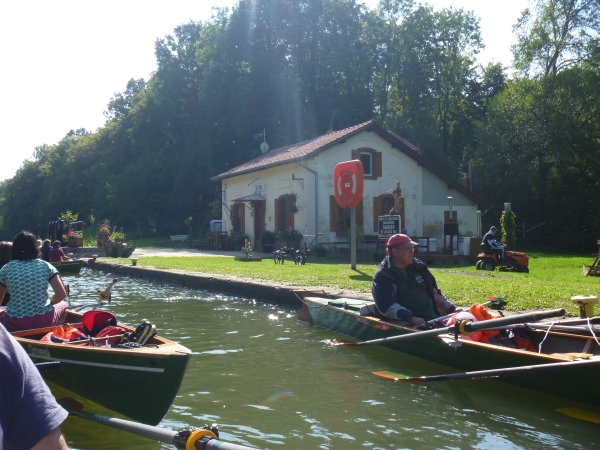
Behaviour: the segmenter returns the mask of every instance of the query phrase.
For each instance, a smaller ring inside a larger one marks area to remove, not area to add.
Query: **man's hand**
[[[422,325],[426,325],[426,321],[422,318],[414,316],[408,316],[406,320],[414,326]]]

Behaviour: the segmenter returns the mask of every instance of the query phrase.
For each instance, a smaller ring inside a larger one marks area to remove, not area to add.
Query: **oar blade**
[[[333,346],[359,346],[359,343],[347,342],[340,341],[336,339],[334,339],[330,341],[330,345]]]
[[[378,371],[376,372],[372,372],[373,374],[383,378],[390,379],[397,381],[405,381],[420,382],[424,381],[422,377],[409,377],[409,376],[389,371]]]
[[[600,424],[600,414],[583,410],[578,408],[563,408],[555,410],[561,413],[578,419],[595,423]]]

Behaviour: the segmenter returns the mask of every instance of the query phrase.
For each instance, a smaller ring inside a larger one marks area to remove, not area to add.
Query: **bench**
[[[170,235],[171,241],[181,241],[183,242],[187,240],[189,236],[189,235]]]

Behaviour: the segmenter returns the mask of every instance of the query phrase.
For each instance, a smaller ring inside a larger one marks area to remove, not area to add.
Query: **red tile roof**
[[[358,125],[341,130],[329,132],[321,136],[298,143],[283,147],[271,150],[264,154],[239,166],[233,168],[210,179],[216,181],[234,176],[291,162],[306,159],[315,155],[345,140],[351,136],[357,134],[374,125],[374,121],[372,120]]]
[[[336,131],[331,131],[321,136],[295,144],[271,150],[264,154],[243,164],[209,179],[213,181],[219,181],[223,179],[289,163],[299,160],[307,159],[316,155],[339,143],[343,143],[349,138],[364,131],[373,131],[396,148],[415,160],[420,165],[424,166],[435,175],[446,182],[449,187],[457,190],[482,207],[486,205],[482,199],[453,179],[423,156],[420,149],[394,133],[384,129],[372,120],[351,127]]]

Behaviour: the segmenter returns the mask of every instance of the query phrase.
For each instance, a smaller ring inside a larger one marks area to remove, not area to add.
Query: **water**
[[[193,355],[178,397],[160,426],[172,429],[197,428],[204,424],[219,423],[221,440],[266,449],[513,449],[555,448],[576,449],[596,448],[600,441],[598,425],[562,415],[555,409],[573,406],[598,413],[593,407],[515,387],[493,380],[454,381],[419,385],[393,382],[371,374],[377,370],[390,370],[415,376],[443,372],[446,368],[379,347],[331,347],[327,342],[339,335],[297,322],[295,310],[260,303],[250,299],[222,295],[140,280],[119,277],[110,308],[121,322],[136,325],[147,319],[156,324],[160,334],[191,349]],[[70,416],[61,427],[71,449],[169,449],[173,447]],[[106,287],[113,276],[85,269],[80,276],[63,277],[71,287],[71,303],[81,303],[97,299],[96,291]]]

